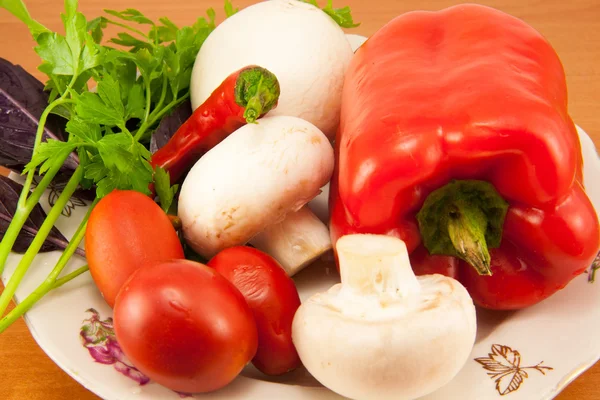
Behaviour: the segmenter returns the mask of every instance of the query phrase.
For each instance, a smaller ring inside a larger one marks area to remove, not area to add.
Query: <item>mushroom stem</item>
[[[420,285],[411,267],[408,253],[405,243],[401,240],[391,236],[364,234],[345,235],[339,239],[336,246],[339,262],[342,286],[342,291],[350,291],[356,295],[390,295],[396,297],[406,297],[418,293],[420,289]]]
[[[288,213],[282,222],[269,226],[250,241],[252,245],[270,255],[278,261],[289,276],[292,276],[323,254],[332,248],[330,237],[328,229],[307,206],[303,206],[299,211]]]

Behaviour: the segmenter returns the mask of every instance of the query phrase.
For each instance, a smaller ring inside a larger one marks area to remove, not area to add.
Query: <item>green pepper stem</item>
[[[432,254],[454,256],[462,259],[474,267],[480,275],[492,275],[490,255],[488,248],[496,248],[500,246],[504,221],[508,208],[508,204],[495,189],[493,185],[485,181],[471,180],[455,180],[429,194],[417,216],[421,238],[426,249]]]
[[[492,275],[490,268],[490,256],[485,238],[485,234],[487,227],[487,220],[483,212],[478,207],[471,207],[463,202],[458,201],[454,203],[453,210],[449,212],[448,225],[448,233],[451,241],[459,257],[467,262],[475,268],[480,275]]]

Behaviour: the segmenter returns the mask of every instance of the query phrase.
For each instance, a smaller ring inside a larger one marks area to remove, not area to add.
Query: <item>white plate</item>
[[[424,399],[431,400],[472,400],[496,399],[506,396],[513,400],[544,400],[553,398],[574,379],[600,359],[600,343],[596,333],[600,331],[600,283],[589,283],[587,274],[578,277],[563,290],[536,306],[517,312],[492,312],[478,309],[478,334],[476,344],[469,359],[459,374],[449,384]],[[80,331],[85,320],[93,316],[87,309],[95,309],[100,320],[95,321],[96,327],[112,313],[99,294],[89,274],[85,274],[45,297],[24,317],[34,338],[43,350],[65,371],[89,390],[106,399],[180,399],[179,395],[153,382],[141,385],[126,374],[140,377],[125,364],[115,359],[116,352],[104,354],[105,364],[95,362],[91,356],[92,352],[102,353],[107,347],[107,341],[98,343],[96,348],[89,350],[84,346]],[[309,399],[313,400],[340,399],[337,395],[320,386],[306,371],[300,370],[277,380],[269,380],[249,366],[233,383],[221,390],[208,395],[194,395],[201,399]],[[584,161],[584,183],[596,209],[600,211],[600,160],[591,139],[579,129]],[[295,277],[302,300],[313,293],[327,288],[338,281],[333,265],[323,262],[312,266]],[[39,254],[16,294],[17,301],[24,298],[44,279],[58,259],[59,252]],[[66,237],[71,238],[87,207],[76,206],[69,217],[61,217],[56,225]],[[2,278],[6,283],[20,259],[20,255],[11,254]],[[67,269],[72,271],[85,263],[75,255]],[[349,39],[357,47],[364,39],[352,34]],[[494,376],[485,366],[502,374]],[[47,195],[42,206],[48,211]]]

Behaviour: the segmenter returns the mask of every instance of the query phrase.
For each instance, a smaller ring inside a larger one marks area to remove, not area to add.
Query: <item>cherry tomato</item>
[[[186,260],[173,260],[142,268],[135,272],[119,292],[114,309],[114,325],[117,340],[125,354],[138,369],[153,380],[172,390],[188,393],[207,392],[221,388],[231,382],[257,352],[257,332],[252,313],[241,293],[228,281],[214,270],[202,264]]]
[[[92,211],[88,223],[85,238],[86,255],[91,275],[107,303],[112,307],[119,290],[126,280],[140,267],[156,262],[184,257],[183,249],[176,232],[167,216],[158,205],[147,196],[139,192],[115,190],[99,201]]]
[[[291,332],[292,322],[296,311],[300,305],[300,299],[294,283],[279,264],[270,256],[256,249],[242,246],[225,249],[209,261],[208,265],[214,268],[228,280],[234,284],[244,296],[254,314],[258,331],[258,349],[252,363],[262,372],[269,375],[279,375],[297,368],[301,363],[292,341]]]

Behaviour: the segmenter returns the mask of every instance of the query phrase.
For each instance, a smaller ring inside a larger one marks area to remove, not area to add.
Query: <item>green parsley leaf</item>
[[[178,189],[178,185],[170,186],[170,174],[164,169],[160,167],[157,167],[154,172],[154,182],[155,190],[159,198],[159,201],[163,210],[168,213]]]
[[[104,164],[100,155],[95,155],[89,159],[89,164],[85,165],[84,174],[85,178],[89,179],[95,182],[98,182],[104,178],[107,172],[107,170]]]
[[[332,0],[328,0],[327,4],[322,10],[334,20],[340,27],[345,28],[351,28],[358,27],[361,23],[354,23],[350,7],[347,6],[342,8],[333,8]],[[311,4],[317,7],[319,6],[316,0],[301,0],[307,3]]]
[[[77,72],[81,52],[84,43],[87,26],[87,22],[83,14],[76,11],[77,5],[75,0],[65,0],[65,14],[61,15],[62,20],[65,27],[65,38],[71,52],[73,69]]]
[[[149,32],[148,36],[152,38],[157,38],[157,44],[168,42],[175,40],[177,32],[179,31],[179,27],[166,17],[159,18],[160,25],[155,25]]]
[[[99,83],[97,88],[97,92],[99,96],[106,105],[111,108],[115,110],[120,116],[124,116],[124,108],[121,96],[119,83],[110,75],[106,75]]]
[[[113,38],[109,40],[109,42],[128,47],[133,47],[132,51],[134,52],[140,49],[145,48],[151,51],[153,47],[153,45],[146,41],[141,40],[134,37],[128,33],[122,32],[117,34],[118,38]]]
[[[54,165],[62,165],[71,152],[75,150],[78,144],[71,142],[66,142],[58,140],[50,139],[46,142],[42,142],[33,156],[30,162],[24,167],[24,173],[34,170],[39,167],[39,175],[43,174]]]
[[[35,50],[44,62],[40,65],[39,70],[49,75],[72,75],[76,72],[73,67],[72,56],[70,48],[65,38],[56,33],[46,32],[42,32],[37,39],[38,45]]]
[[[84,176],[81,181],[81,185],[83,189],[89,190],[93,187],[94,181],[85,177],[85,172],[88,167],[90,163],[90,154],[85,147],[81,147],[78,149],[78,153],[80,165],[84,168]]]
[[[144,91],[143,87],[139,84],[134,84],[128,92],[127,101],[126,99],[125,115],[126,119],[135,118],[141,119],[144,115],[145,111],[145,100]]]
[[[66,130],[70,135],[75,137],[79,139],[84,142],[95,143],[102,139],[102,132],[100,126],[101,125],[89,123],[76,116],[66,124]]]
[[[94,40],[90,34],[85,35],[85,44],[81,53],[81,59],[79,67],[79,71],[80,73],[96,67],[101,64],[102,55],[100,53],[101,48],[94,41]],[[90,80],[88,75],[88,79],[84,81]]]
[[[232,4],[229,0],[225,0],[224,10],[225,10],[226,17],[229,17],[233,15],[239,11],[239,9],[237,8],[233,8]]]
[[[4,8],[16,17],[26,24],[30,31],[36,42],[39,35],[44,32],[48,33],[50,30],[38,22],[33,19],[29,13],[23,1],[19,0],[0,0],[0,8]]]
[[[154,25],[154,22],[147,18],[139,11],[134,9],[129,8],[123,11],[119,11],[107,9],[103,10],[108,14],[126,21],[132,21],[137,23],[142,24]]]
[[[105,17],[101,16],[91,20],[87,24],[87,31],[90,32],[95,43],[100,43],[104,35],[103,30],[107,27],[108,23]]]
[[[75,109],[78,116],[87,122],[109,126],[119,126],[124,124],[123,113],[107,105],[100,97],[97,93],[86,92],[79,96]]]

